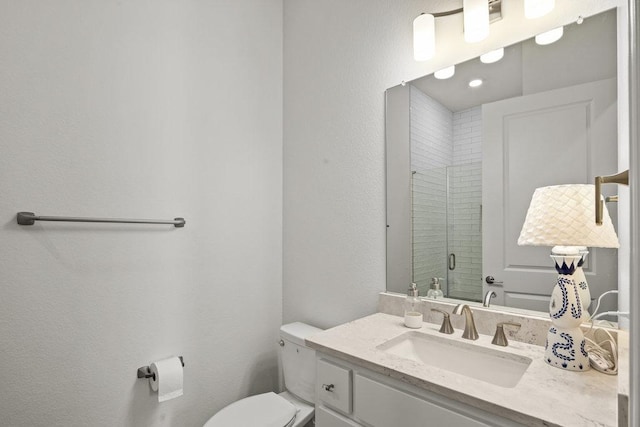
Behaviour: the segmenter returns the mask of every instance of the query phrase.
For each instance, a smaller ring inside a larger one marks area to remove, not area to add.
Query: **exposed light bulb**
[[[555,0],[524,0],[524,11],[526,19],[533,19],[541,17],[547,14],[553,10],[555,6]]]
[[[488,64],[496,62],[503,58],[504,54],[504,48],[500,48],[486,53],[480,56],[480,61],[483,63]]]
[[[434,77],[437,79],[447,79],[451,77],[455,74],[455,65],[452,65],[452,66],[439,70],[434,73]]]
[[[422,14],[413,20],[413,35],[414,59],[417,61],[425,61],[434,57],[435,53],[435,19],[433,15],[429,14]]]
[[[481,86],[483,83],[482,79],[473,79],[475,80],[471,80],[468,84],[470,88],[471,87],[473,88]]]
[[[563,35],[563,26],[556,28],[546,32],[539,34],[535,36],[535,42],[539,45],[547,45],[555,42],[560,39]]]
[[[464,30],[464,38],[467,43],[474,43],[483,40],[489,35],[489,11],[488,0],[463,0]]]

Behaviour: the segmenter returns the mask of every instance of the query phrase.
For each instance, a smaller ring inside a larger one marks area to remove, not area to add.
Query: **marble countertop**
[[[334,356],[382,374],[526,425],[539,426],[617,426],[617,377],[603,374],[593,370],[585,372],[569,372],[549,366],[543,360],[544,348],[526,343],[511,341],[507,348],[491,345],[492,336],[482,335],[472,344],[531,358],[532,362],[516,386],[512,388],[503,387],[393,355],[377,349],[379,345],[409,331],[444,336],[438,332],[439,325],[424,323],[422,329],[407,329],[403,323],[403,318],[382,313],[378,313],[327,330],[306,339],[308,346],[328,355]],[[461,331],[457,329],[454,335],[446,335],[449,339],[470,342],[461,338]]]

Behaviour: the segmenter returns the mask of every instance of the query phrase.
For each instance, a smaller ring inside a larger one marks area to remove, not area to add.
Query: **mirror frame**
[[[640,163],[640,19],[640,7],[635,0],[628,0],[628,34],[623,35],[623,39],[628,41],[629,75],[628,74],[629,112],[627,118],[629,122],[629,160],[628,164],[630,172],[629,186],[630,200],[630,210],[633,214],[630,219],[630,227],[633,232],[629,232],[630,246],[630,252],[626,254],[630,263],[629,281],[635,286],[628,286],[629,296],[629,304],[626,308],[631,312],[631,318],[628,325],[629,329],[631,346],[630,345],[629,388],[629,403],[628,426],[640,426],[640,349],[638,345],[640,341],[640,316],[637,311],[640,307],[640,251],[640,217],[640,177],[636,168]]]

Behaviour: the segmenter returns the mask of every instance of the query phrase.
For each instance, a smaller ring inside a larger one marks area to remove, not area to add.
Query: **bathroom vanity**
[[[322,427],[367,426],[375,427],[396,426],[407,427],[431,425],[472,426],[582,426],[586,425],[617,426],[617,378],[591,370],[584,372],[571,372],[551,367],[543,361],[544,347],[513,341],[506,347],[491,345],[491,336],[481,334],[477,341],[463,340],[459,328],[451,335],[438,333],[439,325],[425,322],[420,330],[413,331],[405,327],[401,317],[382,313],[377,313],[314,335],[306,340],[308,345],[317,351],[317,386],[316,426]]]

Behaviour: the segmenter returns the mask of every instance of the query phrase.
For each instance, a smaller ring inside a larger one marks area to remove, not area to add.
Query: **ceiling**
[[[505,48],[504,58],[494,64],[484,64],[477,58],[456,65],[455,75],[449,79],[439,80],[430,75],[414,80],[411,84],[455,113],[479,105],[545,90],[573,85],[616,76],[616,14],[614,10],[585,19],[581,26],[575,23],[564,27],[564,36],[558,41],[550,45],[540,46],[531,39]],[[478,78],[483,79],[481,87],[469,88],[468,81]],[[593,62],[594,56],[600,59]]]

